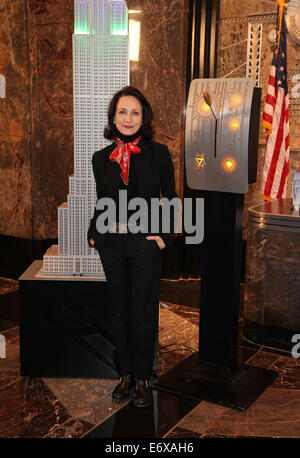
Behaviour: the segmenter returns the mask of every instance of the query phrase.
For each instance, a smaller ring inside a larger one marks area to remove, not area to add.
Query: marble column
[[[74,28],[74,0],[58,0],[54,2],[48,2],[44,0],[28,0],[28,27],[29,59],[29,98],[31,110],[31,145],[32,219],[32,239],[57,238],[57,207],[66,200],[68,192],[68,178],[73,172],[73,90],[72,57],[72,35]]]
[[[0,73],[4,79],[6,88],[5,93],[0,99],[0,185],[1,189],[0,198],[0,233],[31,238],[31,223],[32,213],[31,190],[30,128],[29,83],[28,52],[27,45],[27,15],[25,2],[20,0],[15,1],[1,1],[0,6],[0,19],[1,23],[0,34]]]
[[[150,7],[149,3],[141,0],[126,0],[129,11],[129,19],[140,23],[139,51],[138,60],[130,62],[130,83],[142,91],[150,102],[154,112],[156,130],[157,132],[155,140],[165,144],[169,147],[173,159],[178,195],[182,195],[184,164],[184,120],[185,110],[186,76],[187,31],[188,9],[188,0],[153,0]]]
[[[0,199],[0,234],[30,239],[43,239],[57,236],[57,206],[64,200],[67,193],[68,177],[72,172],[73,158],[72,43],[74,1],[69,0],[65,1],[47,2],[43,0],[1,1],[0,14],[2,25],[0,35],[0,74],[4,75],[6,82],[6,98],[0,98],[0,118],[1,132],[0,153],[0,182],[2,191]]]

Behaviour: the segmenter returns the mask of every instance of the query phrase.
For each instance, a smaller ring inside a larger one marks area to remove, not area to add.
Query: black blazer
[[[177,196],[175,188],[174,169],[170,153],[166,145],[160,144],[151,140],[141,139],[138,144],[141,149],[141,153],[135,155],[134,160],[138,193],[138,197],[142,197],[149,202],[152,197],[156,198],[165,197],[171,199]],[[115,142],[99,151],[95,152],[92,158],[93,171],[96,183],[97,195],[98,199],[105,197],[113,198],[115,191],[119,186],[121,169],[118,163],[109,159],[110,155],[117,145]],[[91,237],[94,240],[96,248],[101,246],[105,240],[106,234],[101,234],[97,231],[96,224],[97,218],[101,212],[95,208],[93,217],[90,222],[87,236],[89,241]],[[161,233],[155,234],[161,236],[165,243],[167,248],[171,248],[174,237],[174,233],[171,229],[171,233]]]

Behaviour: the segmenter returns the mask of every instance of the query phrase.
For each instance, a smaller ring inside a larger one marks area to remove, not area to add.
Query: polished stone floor
[[[294,359],[286,352],[273,350],[250,343],[240,337],[238,350],[239,362],[278,372],[278,377],[245,412],[204,401],[185,398],[158,390],[153,390],[153,404],[145,409],[135,409],[129,400],[117,405],[111,399],[111,393],[117,380],[80,378],[29,378],[20,376],[19,359],[18,289],[18,282],[7,279],[0,279],[0,334],[6,339],[5,359],[0,347],[0,418],[0,438],[64,438],[121,437],[202,438],[300,438],[300,359]],[[161,303],[160,312],[159,343],[159,361],[158,376],[164,374],[179,364],[197,349],[198,335],[198,310],[191,307]]]

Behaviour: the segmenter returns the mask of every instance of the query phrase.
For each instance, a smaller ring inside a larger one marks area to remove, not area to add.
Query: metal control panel
[[[185,141],[185,161],[188,185],[191,189],[208,190],[236,193],[246,193],[250,182],[256,181],[256,173],[260,107],[260,89],[255,87],[254,79],[246,78],[230,78],[225,79],[196,79],[191,82],[188,99],[186,114]]]

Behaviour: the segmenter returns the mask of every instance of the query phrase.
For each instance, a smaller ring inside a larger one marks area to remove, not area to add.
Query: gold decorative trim
[[[246,23],[250,22],[253,23],[258,22],[263,24],[270,23],[276,23],[277,18],[277,14],[275,13],[265,13],[267,14],[257,15],[252,15],[239,17],[227,18],[219,18],[218,21],[220,23]]]
[[[300,45],[300,0],[291,0],[289,5],[288,8],[286,18],[287,28],[290,35],[293,40],[299,45]]]

